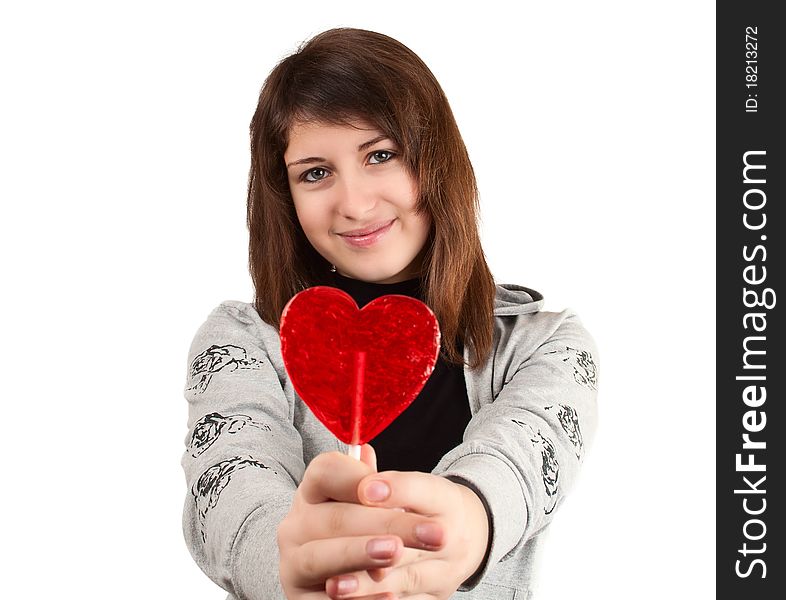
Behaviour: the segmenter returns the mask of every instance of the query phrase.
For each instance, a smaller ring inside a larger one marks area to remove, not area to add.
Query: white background
[[[1,597],[222,598],[226,595],[200,572],[186,550],[179,525],[186,486],[179,462],[186,431],[186,354],[193,334],[213,307],[225,299],[251,300],[252,288],[246,268],[245,188],[248,169],[248,126],[262,81],[276,62],[309,36],[335,25],[374,29],[400,39],[426,61],[446,91],[474,163],[481,191],[484,248],[497,281],[520,283],[545,293],[548,310],[575,309],[599,343],[601,425],[576,489],[555,520],[539,565],[538,598],[714,598],[715,10],[713,2],[485,2],[472,5],[401,1],[393,2],[6,2],[0,10],[0,169],[2,296],[3,491],[4,551]]]

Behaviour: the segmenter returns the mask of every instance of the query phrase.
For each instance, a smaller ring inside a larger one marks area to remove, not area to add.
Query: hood
[[[525,314],[540,311],[544,304],[543,295],[535,290],[516,284],[496,284],[496,294],[493,312],[495,316],[509,316]]]

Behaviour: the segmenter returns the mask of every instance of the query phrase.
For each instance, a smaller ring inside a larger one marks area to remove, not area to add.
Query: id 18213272
[[[758,39],[757,41],[758,30],[758,26],[748,26],[746,29],[746,38],[745,51],[746,63],[745,76],[746,86],[748,91],[745,103],[746,108],[746,112],[753,113],[758,112],[758,71]]]

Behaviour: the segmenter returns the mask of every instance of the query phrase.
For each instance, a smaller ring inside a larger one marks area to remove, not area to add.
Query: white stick
[[[365,362],[366,355],[366,351],[359,351],[355,353],[355,369],[354,394],[352,408],[353,431],[352,440],[358,440],[360,429],[360,422],[362,418]],[[350,444],[348,450],[348,455],[353,457],[357,460],[361,460],[361,449],[360,445],[354,444]]]

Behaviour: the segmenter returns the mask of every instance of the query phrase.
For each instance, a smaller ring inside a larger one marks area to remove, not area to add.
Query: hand
[[[375,583],[368,572],[379,575],[376,569],[394,566],[402,559],[404,546],[422,551],[430,547],[416,538],[416,526],[434,522],[426,517],[393,508],[362,505],[357,494],[359,484],[365,477],[376,474],[375,456],[370,446],[364,445],[361,452],[361,462],[338,452],[324,453],[314,458],[309,465],[295,495],[289,514],[280,524],[277,532],[280,556],[279,573],[283,589],[289,600],[327,600],[326,579],[343,573],[358,572],[356,576],[367,587]],[[382,548],[375,552],[375,546]]]
[[[412,514],[418,514],[442,527],[435,527],[429,540],[431,552],[406,548],[400,558],[370,581],[362,572],[349,573],[328,580],[326,590],[331,598],[357,598],[387,592],[420,600],[448,599],[463,582],[475,573],[485,557],[488,541],[488,518],[481,499],[469,488],[441,477],[425,473],[388,471],[366,475],[359,484],[356,494],[363,504],[372,507],[403,507]],[[356,582],[354,593],[339,595],[337,585],[339,580]],[[383,486],[378,486],[378,482],[386,483],[389,493],[385,495]]]

